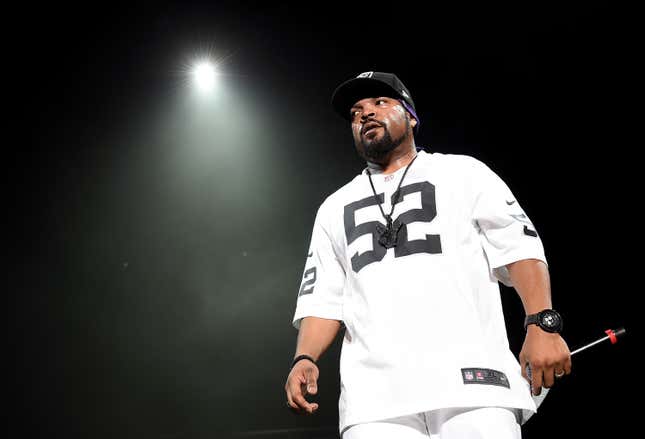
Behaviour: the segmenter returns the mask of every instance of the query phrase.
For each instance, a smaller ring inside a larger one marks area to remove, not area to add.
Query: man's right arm
[[[317,383],[319,371],[315,363],[304,359],[297,362],[291,370],[286,381],[285,388],[288,406],[298,413],[313,414],[318,408],[318,403],[310,403],[304,398],[308,394],[313,395],[317,394]],[[341,326],[341,321],[314,317],[304,317],[300,323],[296,351],[294,358],[300,355],[307,355],[317,361],[333,342]]]

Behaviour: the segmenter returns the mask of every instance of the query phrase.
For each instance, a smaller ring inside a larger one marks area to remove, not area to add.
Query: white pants
[[[342,435],[342,439],[473,439],[521,439],[521,429],[514,409],[495,407],[487,407],[485,408],[456,408],[436,410],[395,418],[354,425],[345,429]]]

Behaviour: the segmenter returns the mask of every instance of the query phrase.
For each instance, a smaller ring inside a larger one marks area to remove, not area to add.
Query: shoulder
[[[469,155],[457,154],[431,153],[421,152],[422,156],[420,157],[426,166],[434,168],[435,171],[440,173],[451,179],[461,179],[475,176],[483,172],[490,172],[490,168],[484,163],[478,159]]]
[[[468,155],[458,154],[430,153],[422,153],[427,156],[429,161],[434,161],[441,164],[443,166],[448,166],[456,168],[469,169],[486,166],[483,162],[476,158]]]
[[[366,178],[363,173],[357,175],[351,180],[328,196],[325,199],[321,204],[318,210],[318,215],[326,218],[337,215],[340,210],[341,212],[345,205],[355,200],[359,192],[360,182],[362,178]]]
[[[354,178],[338,189],[326,198],[321,205],[321,207],[326,206],[342,205],[346,204],[347,200],[352,200],[355,196],[360,186],[361,179],[365,179],[367,182],[367,177],[362,173],[355,176]]]

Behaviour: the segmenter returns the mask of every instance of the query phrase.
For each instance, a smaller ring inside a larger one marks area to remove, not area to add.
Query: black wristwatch
[[[561,315],[557,311],[550,309],[546,309],[536,313],[525,316],[524,327],[526,331],[528,324],[537,324],[542,329],[547,332],[554,333],[559,333],[562,331],[563,323]]]

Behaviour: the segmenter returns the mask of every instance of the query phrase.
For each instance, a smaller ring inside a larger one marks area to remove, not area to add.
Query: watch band
[[[526,316],[524,322],[524,329],[526,330],[529,324],[538,324],[538,321],[539,313],[534,313],[536,314],[531,314]]]
[[[537,313],[531,314],[526,316],[524,322],[524,327],[526,331],[529,324],[535,324],[544,331],[551,333],[561,333],[563,326],[562,317],[558,312],[552,309],[545,309]]]

